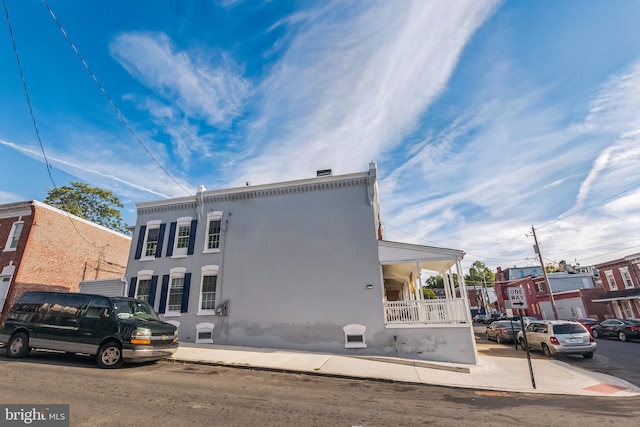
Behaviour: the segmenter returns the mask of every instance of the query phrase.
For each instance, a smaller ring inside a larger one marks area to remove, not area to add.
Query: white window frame
[[[147,280],[151,281],[152,280],[153,272],[152,270],[143,270],[138,272],[135,290],[135,293],[134,298],[135,298],[139,299],[138,293],[139,289],[139,285],[141,280]],[[148,302],[149,295],[148,294],[147,297],[146,301]],[[149,292],[151,292],[151,288],[150,287]]]
[[[181,217],[177,219],[174,239],[173,244],[173,249],[172,258],[182,258],[187,257],[188,248],[190,239],[196,237],[190,235],[191,231],[191,227],[192,217]],[[186,245],[183,247],[178,247],[180,241],[180,237],[179,235],[181,227],[185,227],[188,231],[186,238]]]
[[[617,286],[614,275],[612,270],[608,270],[604,271],[607,282],[609,285],[610,290],[618,290],[618,286]]]
[[[222,221],[223,213],[224,212],[220,211],[207,212],[207,221],[206,230],[203,253],[215,253],[220,252],[220,243],[222,232]],[[208,248],[209,242],[210,225],[212,221],[220,221],[220,232],[218,238],[218,248]]]
[[[6,290],[3,285],[0,288],[1,292],[0,293],[0,314],[4,307],[6,300],[6,296],[8,295],[8,291],[11,286],[11,282],[15,271],[15,266],[11,264],[4,267],[0,275],[0,284],[6,283]]]
[[[153,255],[146,255],[147,251],[147,247],[149,234],[150,230],[158,229],[158,233],[161,225],[161,220],[151,220],[146,223],[146,227],[141,256],[140,261],[146,261],[155,260],[158,248],[159,240],[156,243],[156,247]],[[158,239],[160,236],[158,235]]]
[[[626,289],[630,289],[634,288],[634,285],[631,277],[629,271],[628,267],[621,267],[619,269],[625,288]]]
[[[214,305],[212,309],[202,309],[203,292],[204,278],[206,276],[218,276],[219,266],[217,265],[208,265],[201,268],[202,273],[201,275],[200,282],[199,301],[197,315],[210,315],[215,314],[215,309],[219,294],[220,283],[217,280],[216,287]]]
[[[213,330],[215,326],[212,322],[203,322],[196,325],[196,338],[195,343],[204,343],[213,344]],[[200,338],[200,333],[210,333],[212,337],[208,338]]]
[[[18,244],[19,239],[24,228],[24,221],[18,220],[13,223],[4,248],[4,252],[16,251]],[[20,232],[15,235],[17,229],[20,225]]]
[[[180,317],[182,313],[181,312],[181,307],[175,310],[170,310],[169,307],[170,303],[171,289],[174,279],[183,278],[183,286],[181,294],[180,302],[180,306],[181,306],[182,296],[184,292],[184,281],[186,270],[186,268],[182,267],[177,267],[170,269],[169,282],[168,281],[167,296],[164,317]]]

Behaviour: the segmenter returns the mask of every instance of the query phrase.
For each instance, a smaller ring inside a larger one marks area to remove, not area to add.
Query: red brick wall
[[[24,292],[28,290],[78,291],[79,281],[87,279],[99,279],[119,277],[125,273],[127,260],[132,239],[91,223],[67,215],[57,210],[35,204],[32,219],[33,223],[28,228],[25,216],[25,224],[16,255],[22,257],[15,260],[16,268],[13,283],[9,291],[3,312]],[[9,264],[3,260],[3,265]]]

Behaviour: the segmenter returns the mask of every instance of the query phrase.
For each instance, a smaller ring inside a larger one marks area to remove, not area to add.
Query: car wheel
[[[504,343],[503,342],[503,340],[500,334],[496,335],[496,342],[500,344]]]
[[[552,357],[552,354],[548,346],[544,343],[543,343],[541,347],[543,352],[546,357]]]
[[[599,336],[599,334],[597,330],[593,329],[592,329],[591,333],[594,338],[598,338]]]
[[[523,351],[526,351],[524,340],[523,338],[520,338],[519,341],[520,346]]]
[[[491,338],[489,334],[487,334],[487,340],[490,341],[491,341]]]
[[[31,349],[28,345],[28,335],[24,332],[18,332],[10,338],[7,344],[7,356],[11,358],[20,358],[24,357],[28,355]]]
[[[123,362],[121,345],[114,341],[105,344],[101,346],[98,352],[97,357],[97,362],[100,367],[109,369],[113,368],[117,368],[121,366]]]
[[[625,333],[626,332],[621,331],[618,333],[618,337],[620,341],[627,341],[627,337]]]
[[[584,354],[583,353],[583,357],[586,359],[592,359],[594,355],[593,352],[589,352]]]

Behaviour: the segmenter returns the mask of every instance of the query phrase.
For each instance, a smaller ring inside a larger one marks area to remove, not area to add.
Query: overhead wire
[[[3,0],[3,4],[8,27],[13,49],[16,60],[28,107],[33,126],[34,127],[38,143],[41,149],[48,175],[55,188],[56,186],[52,173],[52,167],[46,155],[46,154],[37,124],[31,101],[22,66],[18,52],[10,19],[6,0]]]
[[[48,176],[54,188],[58,189],[52,171],[52,166],[46,154],[33,108],[20,57],[17,47],[6,0],[3,0],[3,6],[8,27],[10,37],[20,76],[27,103],[28,108],[38,143],[39,144],[47,171]],[[104,247],[98,246],[93,242],[89,241],[80,231],[72,218],[69,212],[62,210],[71,223],[76,232],[85,243],[99,250],[104,249]]]
[[[77,56],[82,64],[96,84],[101,92],[105,97],[118,118],[133,137],[144,150],[146,153],[164,173],[167,176],[180,188],[188,195],[192,195],[177,179],[173,177],[142,141],[124,117],[120,110],[115,104],[88,64],[80,53],[49,5],[46,0],[42,0],[50,15],[60,30],[62,34],[71,47],[73,51]]]

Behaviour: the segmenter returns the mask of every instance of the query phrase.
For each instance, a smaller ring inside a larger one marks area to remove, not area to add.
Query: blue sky
[[[332,168],[335,175],[366,171],[371,160],[377,161],[385,239],[465,250],[465,265],[480,259],[492,268],[536,264],[529,234],[534,224],[546,262],[565,260],[587,265],[640,251],[640,24],[640,2],[634,1],[343,1],[132,1],[5,0],[41,141],[57,187],[76,179],[114,191],[125,202],[124,221],[135,224],[135,203],[191,194],[203,183],[210,190],[253,183],[258,184],[313,177],[318,169]],[[5,18],[0,30],[0,203],[44,198],[54,184],[48,174],[29,111]],[[45,5],[49,6],[129,127],[123,123],[63,35]]]

